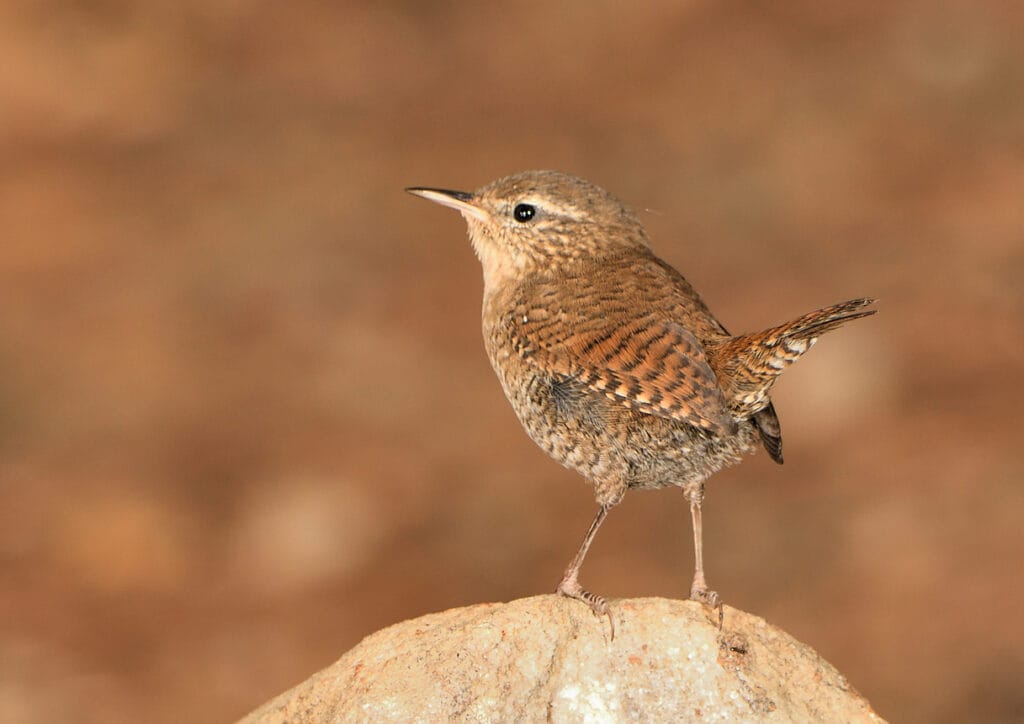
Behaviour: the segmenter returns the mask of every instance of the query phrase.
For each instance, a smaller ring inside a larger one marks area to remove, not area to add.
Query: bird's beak
[[[485,223],[489,218],[489,214],[483,209],[473,203],[474,195],[466,192],[433,188],[412,187],[404,189],[409,193],[457,210],[465,216],[474,218]]]

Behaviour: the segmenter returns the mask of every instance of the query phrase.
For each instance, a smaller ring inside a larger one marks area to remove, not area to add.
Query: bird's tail
[[[776,378],[811,347],[822,334],[833,330],[847,322],[874,314],[876,310],[865,309],[876,300],[864,298],[848,301],[811,312],[787,323],[759,332],[729,338],[708,350],[711,364],[718,377],[734,415],[741,417],[751,417],[765,409],[770,403],[768,393]]]

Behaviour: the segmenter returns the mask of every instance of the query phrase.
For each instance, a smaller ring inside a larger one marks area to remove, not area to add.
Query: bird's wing
[[[679,421],[719,434],[731,431],[735,426],[715,375],[698,340],[680,324],[649,314],[635,317],[627,324],[616,323],[590,311],[586,315],[573,314],[574,309],[544,310],[535,306],[512,320],[514,346],[521,358],[541,370],[573,379],[595,392],[638,412]]]

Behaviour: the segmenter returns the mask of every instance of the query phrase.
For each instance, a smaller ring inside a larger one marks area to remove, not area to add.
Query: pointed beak
[[[457,210],[465,216],[486,222],[489,218],[489,214],[483,209],[473,203],[474,195],[466,192],[433,188],[411,187],[404,189],[409,193],[422,197],[428,200]]]

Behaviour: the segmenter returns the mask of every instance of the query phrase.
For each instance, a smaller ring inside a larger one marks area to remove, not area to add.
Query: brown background
[[[521,432],[488,366],[479,337],[480,272],[457,215],[401,193],[411,183],[471,189],[504,174],[535,167],[572,171],[611,189],[642,212],[657,251],[687,274],[729,328],[750,331],[856,295],[879,296],[881,314],[828,337],[776,387],[788,464],[777,468],[762,453],[711,481],[705,512],[710,583],[731,603],[781,626],[831,659],[884,715],[899,721],[1019,721],[1024,715],[1022,366],[1024,361],[1024,12],[1019,2],[648,2],[518,3],[500,10],[481,3],[5,2],[0,13],[0,720],[25,722],[222,721],[238,716],[332,661],[372,630],[427,611],[552,591],[595,510],[590,489],[546,457]],[[678,493],[628,495],[599,535],[582,580],[609,596],[686,596],[692,558],[687,508]]]

